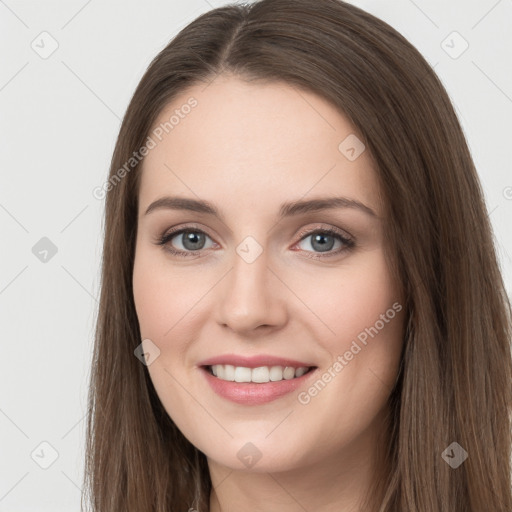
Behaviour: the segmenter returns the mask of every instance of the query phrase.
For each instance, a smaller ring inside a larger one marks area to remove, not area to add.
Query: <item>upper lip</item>
[[[200,362],[197,366],[211,366],[219,364],[226,364],[240,367],[255,368],[265,366],[287,366],[296,368],[303,367],[311,367],[315,365],[307,362],[302,362],[295,360],[269,355],[244,356],[233,354],[227,354],[210,358]]]

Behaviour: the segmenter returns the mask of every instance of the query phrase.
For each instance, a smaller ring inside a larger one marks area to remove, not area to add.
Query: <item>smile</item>
[[[284,380],[289,380],[300,377],[315,367],[297,367],[297,368],[289,366],[264,366],[253,368],[238,366],[217,364],[207,367],[212,374],[221,380],[241,383],[245,382],[260,383],[276,382]]]
[[[263,366],[254,368],[238,367],[231,365],[213,365],[211,366],[201,366],[200,369],[211,389],[222,398],[241,405],[259,405],[273,401],[293,392],[316,374],[318,369],[316,366],[308,367]]]

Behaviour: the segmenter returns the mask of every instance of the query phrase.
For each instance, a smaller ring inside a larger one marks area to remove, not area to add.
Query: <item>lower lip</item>
[[[300,377],[291,379],[265,383],[242,383],[220,379],[211,374],[206,367],[200,368],[205,376],[208,383],[215,392],[220,396],[238,404],[249,405],[257,405],[270,402],[294,391],[306,381],[317,369],[316,367]]]

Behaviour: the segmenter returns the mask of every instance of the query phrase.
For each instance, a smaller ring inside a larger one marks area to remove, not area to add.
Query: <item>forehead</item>
[[[247,82],[231,77],[219,76],[212,83],[193,86],[184,91],[163,109],[160,113],[149,134],[155,144],[143,160],[139,197],[141,208],[158,197],[167,193],[195,196],[221,203],[242,206],[261,200],[267,205],[305,196],[344,195],[369,203],[379,212],[379,200],[376,175],[373,160],[365,149],[353,160],[354,151],[347,153],[354,146],[357,155],[363,148],[355,128],[342,113],[321,97],[281,82],[263,83]]]

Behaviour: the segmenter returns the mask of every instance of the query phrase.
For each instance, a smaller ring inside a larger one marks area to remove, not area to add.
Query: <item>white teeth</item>
[[[291,367],[286,367],[283,372],[283,377],[288,380],[291,379],[293,379],[295,375],[295,368]]]
[[[234,381],[237,382],[251,382],[251,369],[242,367],[237,367],[235,368],[234,377]]]
[[[307,369],[308,368],[302,367],[298,368],[297,369],[295,372],[295,377],[299,377],[306,373]]]
[[[218,375],[216,375],[220,378],[223,378],[224,380],[233,381],[235,380],[235,367],[231,365],[225,365],[225,369],[222,369],[222,365],[218,365],[218,370],[217,368]]]
[[[279,381],[283,379],[283,367],[279,366],[274,366],[270,368],[269,375],[271,381]]]
[[[251,381],[261,383],[269,382],[270,378],[270,374],[269,369],[268,367],[260,367],[252,369],[251,374]]]
[[[310,369],[307,367],[302,367],[296,368],[292,367],[274,366],[271,367],[265,366],[255,368],[239,367],[235,367],[232,365],[214,365],[210,367],[212,372],[216,377],[227,381],[244,382],[265,383],[273,381],[289,380],[303,375]]]

